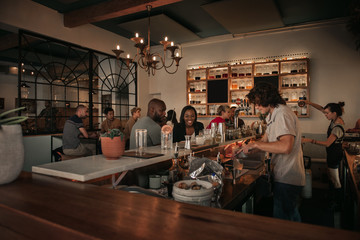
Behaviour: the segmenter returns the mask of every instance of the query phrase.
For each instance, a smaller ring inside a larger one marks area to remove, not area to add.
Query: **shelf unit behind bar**
[[[199,117],[215,117],[217,107],[222,104],[226,104],[230,106],[242,106],[244,110],[240,111],[240,117],[255,117],[259,115],[253,105],[248,104],[246,96],[256,83],[261,82],[268,82],[276,86],[279,90],[282,96],[298,117],[303,118],[310,117],[309,106],[299,107],[297,103],[300,100],[310,99],[309,78],[309,58],[301,58],[299,59],[270,61],[266,62],[231,65],[202,68],[192,69],[187,70],[186,80],[187,104],[192,105],[197,111]]]

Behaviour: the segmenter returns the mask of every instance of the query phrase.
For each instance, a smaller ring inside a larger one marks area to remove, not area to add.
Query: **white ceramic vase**
[[[0,128],[0,184],[6,184],[11,182],[15,180],[19,175],[22,170],[24,162],[24,146],[23,141],[22,130],[21,125],[1,125]]]

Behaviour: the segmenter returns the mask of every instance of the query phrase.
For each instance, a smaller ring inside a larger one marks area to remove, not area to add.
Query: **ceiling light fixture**
[[[180,47],[175,45],[174,46],[174,42],[170,42],[166,36],[163,41],[159,41],[163,46],[164,51],[162,56],[158,53],[152,53],[150,46],[150,12],[152,8],[151,4],[146,6],[148,13],[148,32],[147,45],[144,41],[144,38],[140,37],[137,32],[134,37],[130,39],[134,42],[137,49],[137,54],[131,59],[129,53],[125,59],[120,56],[124,51],[120,49],[120,45],[117,45],[116,49],[112,50],[115,54],[117,59],[123,60],[129,68],[130,63],[135,62],[148,73],[149,77],[151,73],[154,77],[155,71],[164,68],[167,73],[172,74],[176,73],[178,69],[179,63],[182,58],[182,52]],[[169,65],[166,65],[166,61],[167,55],[167,49],[170,53],[171,61]],[[175,66],[173,66],[175,62]]]

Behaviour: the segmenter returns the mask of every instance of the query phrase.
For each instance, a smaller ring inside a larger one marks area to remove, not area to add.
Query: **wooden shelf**
[[[309,58],[301,58],[303,59],[281,60],[271,61],[259,63],[252,63],[229,66],[231,65],[213,67],[187,70],[187,102],[188,104],[201,107],[202,112],[205,105],[206,109],[206,115],[198,115],[198,117],[213,117],[217,115],[209,115],[209,107],[215,105],[220,105],[225,104],[232,105],[236,103],[232,101],[234,94],[236,98],[241,98],[242,98],[252,89],[231,89],[233,79],[234,80],[243,80],[241,79],[251,80],[251,85],[254,86],[255,80],[270,77],[274,83],[274,77],[277,78],[277,85],[279,90],[282,94],[293,94],[292,91],[297,90],[301,91],[306,90],[306,99],[310,99],[309,76]],[[206,102],[208,99],[208,82],[217,80],[228,80],[228,93],[227,91],[228,102],[224,103],[214,103],[190,104],[190,96],[198,94],[206,94]],[[190,92],[189,84],[195,82],[206,82],[207,92]],[[289,85],[293,81],[297,81],[301,84],[306,84],[306,86],[288,87],[282,87],[283,81],[289,81]],[[299,115],[298,118],[306,118],[310,117],[309,108],[307,105],[307,115]],[[284,73],[284,71],[290,71],[294,69],[307,69],[304,71],[290,72]],[[188,77],[197,75],[202,77],[199,81]],[[257,117],[254,111],[254,107],[252,107],[253,115],[246,115],[241,117]],[[279,72],[276,74],[262,74],[267,71],[272,72]],[[222,78],[209,78],[210,74],[211,76],[218,75]],[[294,104],[298,101],[286,101],[290,104]],[[200,74],[206,74],[205,78]],[[251,72],[250,76],[245,74]],[[240,93],[239,97],[235,94]],[[244,83],[242,81],[241,87]],[[287,98],[293,97],[291,95]],[[240,73],[243,76],[239,76]]]

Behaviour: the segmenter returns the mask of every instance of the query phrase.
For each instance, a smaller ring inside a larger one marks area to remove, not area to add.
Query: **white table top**
[[[49,163],[32,167],[32,172],[74,180],[80,181],[82,182],[113,174],[142,167],[172,159],[174,155],[173,150],[163,150],[158,146],[146,148],[146,152],[151,153],[160,153],[165,155],[148,159],[129,157],[124,156],[117,160],[108,160],[102,155],[96,155],[73,159],[65,161]],[[179,156],[188,155],[192,150],[179,150]]]
[[[123,156],[117,160],[108,160],[102,155],[96,155],[57,162],[49,163],[32,167],[32,172],[79,181],[83,182],[117,173],[142,167],[161,162],[174,158],[174,149],[168,150],[162,150],[159,144],[158,146],[148,147],[144,152],[153,153],[160,153],[165,155],[148,159],[129,157]],[[186,150],[180,147],[179,152],[179,157],[190,154],[193,150]],[[236,141],[253,138],[253,136],[240,139],[227,141],[219,144],[220,146],[229,144]],[[128,150],[133,152],[134,150]]]

